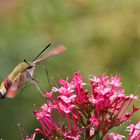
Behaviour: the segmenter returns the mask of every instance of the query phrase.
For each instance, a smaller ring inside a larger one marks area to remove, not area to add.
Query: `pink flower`
[[[51,135],[51,134],[56,132],[58,128],[56,123],[55,122],[52,114],[53,106],[49,101],[48,104],[46,104],[42,105],[39,111],[34,111],[34,113],[38,120],[39,120],[42,127],[42,130],[37,128],[36,130],[35,128],[35,132],[37,133],[40,133],[44,135],[44,136],[48,136]]]
[[[139,108],[134,105],[130,111],[128,111],[128,107],[131,105],[133,100],[138,100],[138,97],[133,95],[126,96],[123,90],[120,76],[114,76],[109,77],[106,75],[90,78],[90,85],[85,83],[82,77],[79,72],[75,72],[73,77],[71,81],[61,79],[59,82],[60,87],[53,87],[51,91],[45,93],[46,103],[41,106],[39,110],[35,110],[34,113],[36,117],[40,123],[42,128],[38,129],[37,127],[34,132],[42,135],[46,138],[53,140],[59,138],[59,139],[78,140],[82,138],[91,139],[95,138],[97,140],[102,139],[107,133],[106,140],[123,140],[124,136],[117,134],[113,133],[107,134],[110,129],[114,127],[118,126],[124,122],[129,120],[132,116]],[[88,90],[91,85],[91,90],[92,91]]]
[[[31,136],[26,136],[25,140],[35,140],[36,133],[35,133],[30,137]]]
[[[121,81],[119,80],[121,80],[120,76],[117,75],[113,77],[112,75],[110,84],[116,87],[121,87],[122,85]]]
[[[129,119],[138,109],[137,107],[133,107],[132,111],[131,112],[127,112],[127,110],[133,100],[137,100],[137,97],[133,96],[134,95],[126,96],[125,97],[124,91],[121,86],[120,78],[119,76],[111,77],[109,80],[109,77],[104,75],[102,76],[96,77],[94,76],[92,80],[91,78],[92,90],[92,95],[93,96],[89,97],[89,101],[91,102],[94,109],[94,115],[95,113],[94,120],[98,120],[99,126],[100,124],[99,128],[103,128],[101,129],[102,133],[108,132],[107,131],[112,127],[120,125],[122,122],[126,121],[130,120]]]
[[[132,124],[127,127],[127,131],[129,131],[129,136],[128,140],[140,140],[140,123],[139,121],[136,125]]]
[[[124,137],[125,139],[125,136],[115,133],[112,133],[108,134],[105,138],[105,140],[123,140]]]
[[[100,124],[99,125],[99,120],[96,118],[94,114],[93,113],[90,119],[90,120],[93,125],[95,129],[98,129],[98,127]]]

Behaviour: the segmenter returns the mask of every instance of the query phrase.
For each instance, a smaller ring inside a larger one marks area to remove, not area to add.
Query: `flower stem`
[[[99,135],[98,133],[95,137],[95,140],[102,140],[102,136],[101,138]]]

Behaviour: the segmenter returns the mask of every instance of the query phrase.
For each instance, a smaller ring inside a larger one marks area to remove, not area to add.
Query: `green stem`
[[[95,138],[95,140],[103,140],[101,139],[103,138],[98,135],[96,135]]]

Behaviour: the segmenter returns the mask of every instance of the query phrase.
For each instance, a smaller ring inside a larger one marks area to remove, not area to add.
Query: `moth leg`
[[[43,92],[41,90],[36,81],[33,81],[33,82],[37,89],[41,94],[43,96],[44,96]]]
[[[39,82],[39,80],[37,80],[37,78],[30,75],[30,72],[29,75],[31,81]]]
[[[44,69],[45,69],[46,74],[48,83],[50,90],[52,89],[51,82],[50,83],[49,73],[46,66],[37,66]]]
[[[28,84],[26,83],[20,91],[19,94],[22,94],[23,90],[30,86],[32,84]]]
[[[30,73],[28,73],[28,75],[30,79],[30,80],[36,87],[39,92],[44,96],[44,95],[37,83],[38,82],[39,82],[36,78],[30,75]]]

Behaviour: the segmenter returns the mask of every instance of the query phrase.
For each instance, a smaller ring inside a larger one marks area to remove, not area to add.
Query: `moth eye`
[[[27,69],[32,69],[34,67],[30,65],[30,67],[29,65]]]

